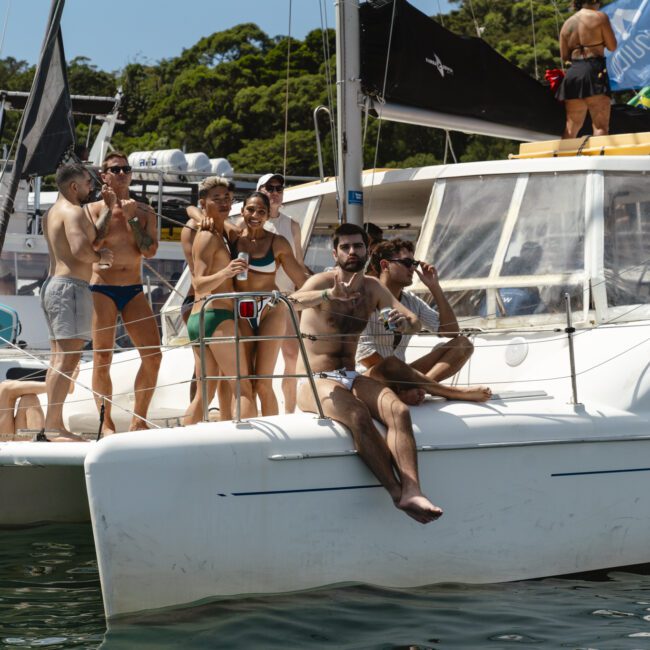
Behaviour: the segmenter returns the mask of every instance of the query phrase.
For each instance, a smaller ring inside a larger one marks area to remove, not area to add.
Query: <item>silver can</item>
[[[248,269],[236,275],[236,279],[239,281],[243,281],[247,280],[248,276]],[[237,258],[244,260],[248,265],[249,258],[249,254],[246,252],[239,252]]]
[[[386,330],[391,331],[396,331],[396,325],[388,320],[390,313],[394,310],[390,307],[386,307],[381,309],[379,313],[380,320],[382,321]]]

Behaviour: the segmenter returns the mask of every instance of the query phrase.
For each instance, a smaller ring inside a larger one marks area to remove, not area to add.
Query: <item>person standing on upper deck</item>
[[[280,211],[283,202],[284,180],[283,174],[273,174],[267,173],[258,180],[257,189],[268,196],[271,205],[269,217],[264,227],[268,231],[281,235],[290,243],[293,254],[300,265],[304,263],[299,224],[290,217]],[[286,317],[286,334],[294,337],[283,341],[281,347],[286,374],[295,374],[299,346],[288,311]],[[282,381],[282,387],[285,413],[293,413],[296,406],[296,378],[285,377]],[[277,272],[275,281],[279,290],[284,293],[292,292],[297,288],[284,270],[280,267]]]
[[[565,22],[560,33],[560,53],[563,60],[570,66],[556,94],[556,98],[565,102],[566,116],[566,124],[563,138],[576,138],[582,126],[588,110],[592,120],[593,136],[608,135],[611,110],[610,96],[611,94],[604,53],[606,47],[610,52],[617,48],[617,41],[607,15],[599,11],[600,2],[589,0],[573,0],[573,6],[576,13]]]
[[[89,287],[94,262],[110,267],[113,261],[113,251],[100,246],[108,226],[115,197],[110,188],[104,187],[102,205],[93,224],[81,206],[88,198],[92,190],[92,181],[89,171],[79,164],[63,165],[57,170],[56,179],[59,195],[43,223],[44,235],[50,255],[50,275],[42,295],[42,305],[49,328],[53,357],[46,378],[48,404],[45,422],[45,437],[49,433],[55,434],[57,440],[77,440],[81,439],[65,429],[62,415],[63,403],[70,387],[70,378],[81,357],[82,348],[91,337],[92,299]]]
[[[102,165],[102,180],[115,194],[116,198],[107,232],[102,242],[114,252],[113,266],[105,268],[100,264],[94,265],[90,288],[93,293],[94,312],[93,319],[93,338],[94,360],[92,386],[98,395],[112,396],[110,369],[115,341],[115,333],[118,313],[121,314],[127,333],[140,352],[141,364],[135,379],[135,404],[130,430],[147,429],[146,418],[155,387],[161,360],[159,332],[151,306],[143,291],[142,280],[142,258],[153,258],[158,248],[156,215],[150,206],[130,198],[131,168],[125,154],[115,151],[108,154]],[[111,416],[111,404],[106,400],[104,421],[102,431],[105,435],[115,433],[115,426]],[[96,222],[105,205],[103,200],[85,206],[91,219]],[[99,408],[102,398],[97,398]]]

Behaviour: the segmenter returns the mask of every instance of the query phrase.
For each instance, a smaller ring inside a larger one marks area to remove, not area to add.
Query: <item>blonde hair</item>
[[[199,187],[199,198],[204,198],[211,189],[215,187],[224,187],[230,191],[231,191],[231,185],[230,181],[226,178],[222,176],[213,176],[205,178],[200,184]]]

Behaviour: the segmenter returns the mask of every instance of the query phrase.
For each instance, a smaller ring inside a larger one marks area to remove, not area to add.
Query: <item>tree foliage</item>
[[[113,95],[120,85],[124,94],[121,116],[125,122],[114,135],[113,146],[126,151],[174,148],[208,153],[209,157],[228,157],[236,171],[252,173],[285,168],[285,128],[286,124],[286,173],[297,175],[317,175],[318,165],[312,115],[315,106],[328,103],[328,94],[336,95],[333,85],[328,92],[326,73],[334,74],[334,56],[326,61],[324,52],[335,53],[334,31],[313,30],[302,41],[284,36],[269,37],[254,23],[244,23],[203,38],[177,56],[157,62],[132,62],[116,74],[99,70],[86,57],[78,57],[69,62],[68,75],[72,94]],[[504,57],[533,76],[542,77],[546,68],[559,66],[558,31],[570,13],[567,0],[454,0],[456,8],[444,16],[433,16],[455,33],[481,37]],[[401,124],[381,123],[372,119],[367,124],[364,141],[364,166],[405,166],[436,163],[452,157],[443,132]],[[455,133],[450,136],[454,152],[460,161],[500,158],[517,149],[514,143]],[[9,57],[0,60],[0,87],[9,90],[29,90],[35,69],[26,63]],[[326,126],[321,126],[325,173],[333,173],[331,139]],[[1,142],[9,144],[18,119],[16,113],[11,113]],[[88,134],[88,119],[77,120],[77,137],[84,142]]]

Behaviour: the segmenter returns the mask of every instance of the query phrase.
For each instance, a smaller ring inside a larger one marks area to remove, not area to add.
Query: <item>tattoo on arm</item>
[[[142,228],[139,219],[135,218],[128,221],[130,225],[131,225],[135,240],[139,250],[143,252],[148,250],[154,242],[150,235]]]
[[[95,225],[96,225],[97,236],[95,241],[97,242],[105,238],[107,234],[109,227],[110,221],[112,214],[112,207],[104,206],[101,211],[100,215]]]

